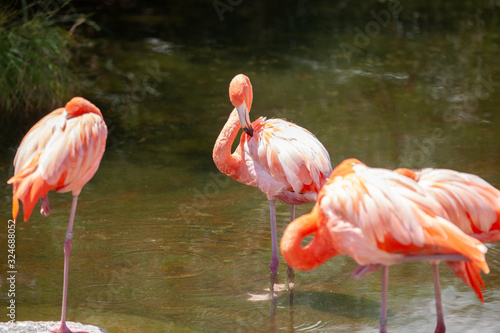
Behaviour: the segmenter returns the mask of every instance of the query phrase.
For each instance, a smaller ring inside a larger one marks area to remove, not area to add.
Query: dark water
[[[96,38],[81,56],[83,65],[91,80],[84,95],[101,108],[110,131],[106,152],[98,172],[80,195],[71,257],[68,319],[103,326],[114,332],[176,332],[191,331],[236,332],[378,331],[380,287],[379,271],[354,282],[348,275],[357,265],[347,257],[336,258],[312,272],[296,272],[296,291],[292,300],[288,291],[280,291],[276,301],[268,300],[270,247],[269,206],[261,191],[238,183],[219,173],[211,158],[213,145],[232,108],[228,98],[228,85],[233,76],[242,71],[250,77],[255,91],[251,119],[261,116],[285,118],[313,131],[330,153],[334,166],[347,157],[356,157],[372,167],[440,167],[475,173],[500,188],[500,114],[497,109],[500,102],[500,31],[495,25],[496,6],[473,8],[448,21],[420,20],[418,9],[405,6],[400,21],[393,15],[385,27],[369,14],[371,7],[362,7],[354,22],[320,28],[319,23],[301,32],[299,18],[312,23],[321,7],[304,17],[286,10],[292,28],[277,32],[265,21],[261,37],[256,30],[260,20],[244,21],[249,8],[242,4],[220,21],[214,9],[206,12],[216,29],[194,40],[184,40],[167,27],[186,27],[185,36],[193,38],[187,23],[168,15],[145,18],[141,15],[130,15],[119,18],[134,38],[111,36]],[[16,320],[59,320],[62,284],[63,242],[72,196],[51,193],[51,217],[45,218],[35,212],[28,223],[18,223],[16,230]],[[443,264],[441,271],[445,317],[450,332],[499,331],[498,312],[500,305],[500,246],[491,244],[487,257],[491,273],[485,276],[485,305]],[[391,267],[389,291],[389,329],[396,332],[433,331],[436,322],[431,271],[427,262]],[[11,165],[20,136],[0,154],[1,179],[7,180],[13,173]],[[5,227],[0,239],[2,304],[8,302],[6,278],[7,234]],[[2,220],[10,219],[11,187],[4,184],[0,189]],[[289,206],[278,204],[278,232],[280,236],[289,220]],[[240,14],[250,33],[229,32]],[[286,282],[286,266],[281,261],[279,281]],[[313,205],[298,206],[297,216],[310,211]],[[366,31],[367,40],[353,29]],[[379,3],[377,13],[387,7]],[[0,322],[9,319],[1,312]]]

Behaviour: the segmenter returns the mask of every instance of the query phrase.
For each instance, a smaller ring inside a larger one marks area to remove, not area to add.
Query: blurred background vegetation
[[[0,7],[0,107],[2,111],[0,115],[2,122],[8,126],[12,126],[38,119],[49,111],[58,106],[78,91],[82,77],[74,66],[74,55],[82,41],[74,33],[78,26],[85,23],[97,28],[84,14],[78,14],[73,6],[68,1],[59,3],[55,6],[50,6],[48,1],[36,1],[32,2],[21,1],[12,3]]]
[[[337,0],[249,1],[203,0],[167,1],[110,0],[106,1],[88,0],[13,1],[3,3],[0,12],[0,121],[9,126],[21,124],[21,132],[25,131],[32,123],[51,110],[62,105],[72,96],[81,92],[89,83],[89,74],[84,68],[89,67],[87,46],[92,46],[92,39],[102,37],[116,39],[138,40],[153,36],[180,45],[205,45],[213,49],[233,48],[232,52],[234,56],[296,50],[321,47],[322,38],[317,38],[318,31],[324,32],[324,36],[337,45],[344,41],[352,44],[356,26],[363,28],[367,22],[374,20],[372,13],[387,9],[390,5],[404,7],[381,33],[402,38],[418,38],[434,31],[480,31],[499,24],[498,0],[436,1]],[[331,57],[335,61],[343,56],[339,49],[331,49]],[[274,49],[269,50],[270,43]]]

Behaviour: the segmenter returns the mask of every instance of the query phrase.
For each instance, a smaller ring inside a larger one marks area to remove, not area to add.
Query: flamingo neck
[[[102,118],[102,114],[100,110],[93,104],[87,100],[81,97],[74,97],[66,104],[65,108],[68,114],[72,117],[76,117],[82,114],[87,113],[92,113],[96,114]]]
[[[223,173],[235,179],[238,177],[239,166],[242,162],[241,151],[241,146],[237,147],[234,153],[231,153],[232,145],[241,127],[240,124],[237,110],[235,108],[231,113],[227,121],[217,139],[213,151],[213,159],[218,169]]]
[[[316,206],[311,213],[300,217],[289,224],[281,240],[281,250],[287,264],[296,269],[305,271],[314,269],[322,264],[332,257],[338,254],[337,253],[329,240],[329,235],[328,231],[320,227],[319,218]],[[304,247],[301,245],[303,238],[314,233],[313,241]]]

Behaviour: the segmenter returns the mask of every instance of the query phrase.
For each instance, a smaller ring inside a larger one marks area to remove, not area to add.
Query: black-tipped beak
[[[243,129],[246,134],[252,137],[253,137],[253,128],[250,124],[250,127],[244,127]]]
[[[235,108],[237,109],[240,122],[240,125],[247,135],[252,136],[253,136],[253,128],[251,124],[249,116],[249,112],[245,102],[243,102],[243,104]]]

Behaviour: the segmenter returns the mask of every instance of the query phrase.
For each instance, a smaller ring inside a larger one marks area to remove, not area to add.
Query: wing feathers
[[[328,182],[321,191],[319,203],[322,211],[330,222],[330,227],[334,229],[334,221],[348,221],[356,228],[360,229],[367,242],[374,248],[394,253],[439,253],[443,254],[450,253],[462,254],[477,263],[487,273],[488,268],[484,259],[485,247],[478,241],[466,235],[448,220],[448,215],[436,200],[423,189],[414,181],[404,176],[388,170],[356,166],[355,171],[343,176],[339,176]],[[355,248],[343,250],[354,252]]]
[[[321,143],[308,131],[303,128],[280,119],[270,119],[260,118],[252,125],[254,129],[254,138],[248,140],[247,151],[261,167],[286,189],[303,194],[310,192],[317,193],[332,170],[328,153]]]
[[[17,216],[18,208],[17,200],[21,200],[23,204],[24,218],[27,221],[38,199],[44,196],[52,189],[61,192],[73,191],[74,195],[78,195],[81,189],[90,179],[96,171],[104,152],[107,135],[107,129],[101,115],[94,113],[81,113],[74,117],[70,117],[64,109],[57,109],[40,120],[27,134],[21,143],[14,160],[15,175],[7,182],[13,185],[13,212],[14,220]]]
[[[444,169],[432,169],[428,168],[417,172],[418,176],[418,183],[434,196],[445,209],[454,223],[467,234],[480,233],[488,232],[493,229],[500,229],[500,191],[479,177],[475,175]]]

